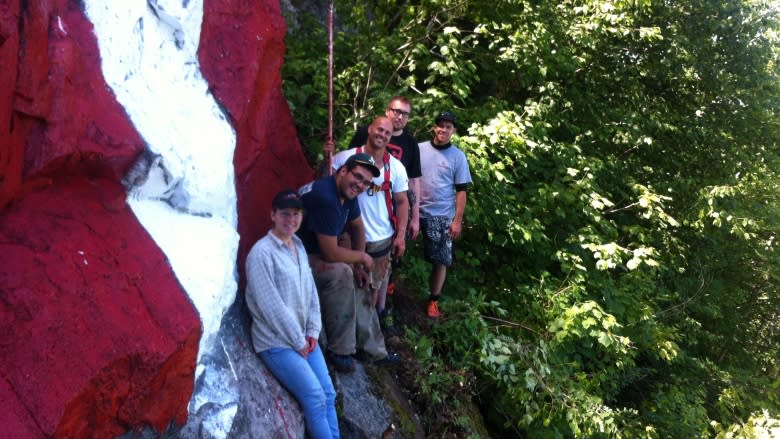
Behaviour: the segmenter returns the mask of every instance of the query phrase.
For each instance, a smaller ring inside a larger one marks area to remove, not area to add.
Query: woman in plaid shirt
[[[252,320],[252,338],[254,347],[264,364],[284,387],[297,399],[303,411],[306,427],[310,437],[317,439],[339,437],[338,421],[335,407],[336,394],[321,350],[317,343],[321,327],[320,305],[316,288],[304,246],[295,233],[301,225],[303,204],[298,194],[290,190],[284,190],[276,195],[272,203],[272,229],[252,247],[246,261],[247,284],[246,297]]]

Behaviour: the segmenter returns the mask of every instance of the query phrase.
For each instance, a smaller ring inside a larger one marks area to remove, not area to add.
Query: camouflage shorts
[[[424,256],[427,262],[437,265],[452,266],[452,243],[450,231],[451,220],[447,217],[427,217],[420,219],[421,230],[423,235],[424,249]]]

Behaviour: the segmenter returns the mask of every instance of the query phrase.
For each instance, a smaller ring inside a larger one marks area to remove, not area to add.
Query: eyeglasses
[[[372,183],[370,178],[366,178],[362,175],[358,173],[356,173],[353,169],[349,171],[357,181],[357,182],[363,186],[365,186]]]
[[[411,112],[404,111],[400,109],[393,108],[389,108],[389,109],[395,116],[400,117],[409,117],[410,113]]]

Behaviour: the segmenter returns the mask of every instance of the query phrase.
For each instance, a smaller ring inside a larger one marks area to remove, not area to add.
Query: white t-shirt
[[[374,242],[393,237],[394,231],[389,215],[384,191],[379,191],[370,196],[365,189],[358,197],[363,221],[366,232],[366,242]],[[408,179],[406,171],[402,163],[389,154],[390,181],[393,193],[406,192],[408,188]],[[351,156],[355,154],[356,148],[352,148],[335,154],[332,159],[332,166],[334,170],[339,169],[347,160]],[[376,164],[380,171],[379,177],[373,178],[374,185],[381,186],[384,182],[385,164],[380,162]]]

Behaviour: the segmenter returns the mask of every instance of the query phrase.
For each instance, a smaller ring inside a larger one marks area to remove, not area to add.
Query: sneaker
[[[388,352],[387,357],[374,361],[374,364],[384,366],[391,366],[399,363],[401,359],[397,353],[392,352]]]
[[[339,355],[328,351],[327,356],[329,361],[337,372],[344,373],[351,373],[355,371],[355,367],[354,362],[351,356],[347,355]]]
[[[438,306],[438,302],[437,301],[431,300],[428,304],[427,309],[427,313],[428,317],[434,319],[439,318],[441,314],[440,313]]]

